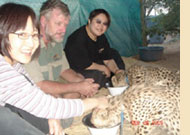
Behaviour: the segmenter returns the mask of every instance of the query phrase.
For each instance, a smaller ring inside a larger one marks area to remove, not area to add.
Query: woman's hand
[[[54,119],[50,119],[48,120],[49,128],[49,134],[52,135],[65,135],[65,134],[61,125],[61,124],[60,120]]]
[[[98,108],[103,109],[107,108],[109,104],[108,103],[108,98],[110,97],[98,97],[100,98],[96,98],[96,99],[98,103],[99,104],[95,107]]]
[[[96,108],[100,108],[103,109],[108,107],[108,97],[101,97],[97,98],[89,98],[83,99],[84,107],[84,112],[85,112],[92,109]]]
[[[102,70],[104,74],[105,74],[107,78],[111,76],[111,72],[108,67],[107,67],[103,65],[102,66]]]
[[[115,70],[114,74],[117,74],[121,72],[125,72],[126,71],[122,69],[119,69]]]

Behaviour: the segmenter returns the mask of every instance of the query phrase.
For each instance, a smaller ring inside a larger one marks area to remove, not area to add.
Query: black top
[[[108,41],[104,34],[98,37],[97,40],[98,41],[94,41],[89,37],[85,28],[85,26],[82,26],[70,35],[67,40],[64,51],[65,51],[67,59],[69,63],[70,67],[76,71],[80,71],[83,70],[88,67],[94,62],[99,64],[103,64],[103,60],[107,60],[112,59],[113,50],[115,51],[114,49],[110,48]]]

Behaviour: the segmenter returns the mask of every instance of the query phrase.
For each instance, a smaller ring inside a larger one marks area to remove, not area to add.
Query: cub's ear
[[[118,83],[118,81],[115,75],[111,78],[111,79],[113,86],[116,87]]]

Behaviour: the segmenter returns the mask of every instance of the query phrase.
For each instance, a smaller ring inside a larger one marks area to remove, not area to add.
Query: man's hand
[[[89,78],[90,79],[85,79],[85,80],[78,83],[80,89],[79,92],[82,96],[83,95],[87,97],[91,97],[92,96],[98,92],[99,84],[95,83],[94,84],[94,80]]]
[[[54,119],[50,119],[48,120],[49,128],[49,134],[52,135],[65,135],[65,134],[61,125],[61,124],[60,120]]]

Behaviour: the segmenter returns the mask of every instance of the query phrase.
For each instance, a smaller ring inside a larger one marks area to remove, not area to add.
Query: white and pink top
[[[18,63],[13,66],[12,66],[7,62],[6,62],[4,58],[1,54],[0,57],[0,105],[3,106],[7,103],[26,111],[38,117],[47,118],[47,119],[51,118],[60,119],[68,118],[77,116],[81,116],[84,111],[84,106],[82,100],[78,99],[72,99],[54,98],[53,96],[46,94],[36,86],[25,71],[21,64]]]

